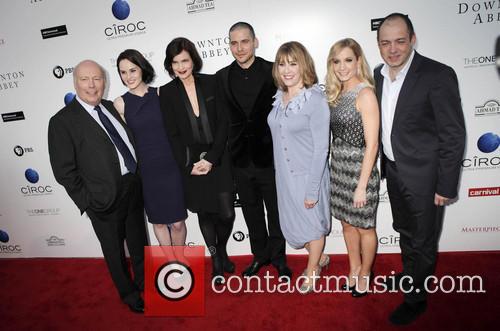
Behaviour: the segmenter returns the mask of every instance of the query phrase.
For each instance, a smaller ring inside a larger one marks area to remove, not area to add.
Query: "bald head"
[[[99,64],[91,60],[85,60],[78,63],[73,72],[74,84],[76,93],[80,99],[91,106],[95,106],[99,104],[103,96],[105,85],[105,71]]]

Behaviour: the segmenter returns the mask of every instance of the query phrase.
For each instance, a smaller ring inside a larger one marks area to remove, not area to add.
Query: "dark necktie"
[[[97,111],[100,120],[103,125],[111,138],[114,144],[122,156],[126,167],[131,173],[135,173],[137,166],[136,162],[130,150],[127,146],[122,138],[112,123],[106,115],[102,111],[99,105],[98,105],[93,108]]]

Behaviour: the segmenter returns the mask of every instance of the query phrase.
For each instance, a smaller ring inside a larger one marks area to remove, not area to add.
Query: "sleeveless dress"
[[[331,179],[331,206],[332,216],[339,220],[344,221],[354,226],[367,229],[375,227],[375,222],[379,196],[379,188],[380,182],[378,170],[375,164],[370,175],[366,190],[367,202],[363,208],[353,208],[353,195],[358,183],[365,149],[364,133],[361,116],[355,105],[358,94],[368,84],[362,83],[340,96],[336,105],[331,108],[330,124],[332,132],[331,159],[330,165]]]
[[[125,104],[125,119],[134,136],[139,171],[142,181],[144,204],[149,223],[158,224],[170,224],[187,218],[187,213],[184,202],[184,195],[181,175],[173,155],[170,144],[163,123],[163,119],[160,110],[159,98],[155,88],[149,87],[147,93],[142,97],[127,92],[122,97]]]

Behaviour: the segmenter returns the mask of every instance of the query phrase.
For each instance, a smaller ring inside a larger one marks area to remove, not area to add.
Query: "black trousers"
[[[277,201],[277,197],[274,171],[273,167],[259,168],[252,166],[245,168],[234,167],[234,176],[236,184],[236,188],[241,205],[245,221],[248,228],[251,248],[255,260],[261,262],[270,261],[274,266],[286,265],[285,240],[280,228]],[[267,212],[267,227],[264,208],[264,204]]]
[[[424,288],[424,282],[426,278],[434,273],[438,249],[438,243],[441,231],[444,211],[444,207],[434,205],[434,193],[427,195],[417,195],[404,185],[398,174],[396,163],[386,159],[386,165],[387,185],[393,219],[393,227],[400,235],[400,244],[404,274],[412,277],[414,290],[404,294],[406,302],[413,303],[426,300],[427,293]]]
[[[102,250],[109,272],[123,302],[130,304],[134,304],[140,297],[140,291],[144,291],[144,248],[147,244],[146,229],[145,224],[141,183],[138,175],[130,174],[122,176],[122,191],[116,205],[110,212],[95,212],[91,210],[86,210],[87,214],[91,220],[93,227],[101,246]],[[124,242],[125,240],[130,256],[134,277],[133,281],[125,257]]]

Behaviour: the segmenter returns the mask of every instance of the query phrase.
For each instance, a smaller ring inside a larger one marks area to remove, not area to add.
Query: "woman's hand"
[[[366,194],[366,189],[364,189],[357,187],[354,193],[353,200],[353,204],[354,208],[360,208],[365,206],[367,201]]]
[[[304,205],[306,209],[310,209],[314,207],[317,203],[319,201],[310,200],[307,199],[304,201]]]
[[[212,163],[203,159],[198,162],[195,163],[191,172],[191,175],[206,175],[212,168]]]

